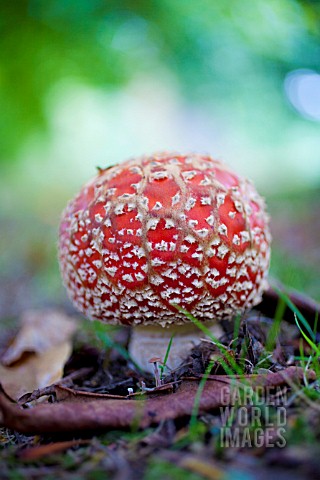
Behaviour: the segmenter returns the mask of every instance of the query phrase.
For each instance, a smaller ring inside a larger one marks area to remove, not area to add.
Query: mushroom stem
[[[156,384],[156,387],[159,387],[161,385],[161,381],[159,372],[157,364],[157,362],[153,362],[154,368],[154,372]]]
[[[178,367],[188,355],[193,347],[200,343],[202,338],[206,337],[203,331],[192,323],[188,323],[181,325],[170,325],[166,327],[159,325],[135,326],[132,330],[131,339],[129,345],[129,353],[132,359],[144,370],[153,373],[154,369],[153,363],[149,361],[154,357],[159,357],[163,362],[171,337],[174,335],[168,358],[166,365],[169,369],[174,369]],[[219,338],[223,333],[221,326],[215,322],[206,322],[204,324],[210,331],[215,338]]]

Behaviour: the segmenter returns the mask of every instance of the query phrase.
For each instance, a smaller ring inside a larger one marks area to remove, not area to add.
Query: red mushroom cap
[[[270,236],[264,202],[250,182],[238,176],[224,165],[208,156],[161,154],[131,160],[108,169],[100,169],[98,175],[84,187],[63,213],[60,229],[59,256],[62,276],[69,295],[78,309],[88,317],[112,323],[141,324],[184,322],[188,319],[173,304],[178,305],[202,321],[229,317],[258,303],[265,288],[270,255]]]

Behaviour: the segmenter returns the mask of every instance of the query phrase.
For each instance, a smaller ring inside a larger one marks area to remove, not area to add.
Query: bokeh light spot
[[[290,102],[299,113],[306,118],[316,121],[320,121],[320,74],[312,70],[306,69],[299,69],[291,72],[286,76],[284,85],[286,94]]]

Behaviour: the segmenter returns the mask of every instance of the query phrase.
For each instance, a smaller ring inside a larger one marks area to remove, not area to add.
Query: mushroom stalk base
[[[150,372],[154,372],[154,366],[150,359],[158,357],[164,362],[167,349],[172,335],[174,335],[167,362],[167,367],[172,370],[177,368],[186,358],[189,354],[192,348],[199,344],[203,338],[207,338],[204,332],[195,325],[191,324],[186,324],[166,327],[150,325],[133,327],[129,347],[129,353],[132,359],[144,370]],[[210,331],[215,338],[219,338],[223,333],[221,326],[215,322],[206,322],[204,324]]]

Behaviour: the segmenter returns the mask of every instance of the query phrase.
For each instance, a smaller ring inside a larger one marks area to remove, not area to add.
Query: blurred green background
[[[320,2],[313,0],[199,0],[195,2],[179,0],[141,0],[131,1],[83,0],[19,0],[12,2],[1,0],[0,5],[0,168],[0,270],[0,316],[15,315],[26,307],[66,302],[57,266],[56,243],[60,214],[67,201],[95,172],[96,166],[107,166],[132,156],[161,150],[196,151],[213,154],[253,180],[267,201],[271,215],[274,240],[272,274],[286,283],[307,293],[320,300],[320,194]]]

